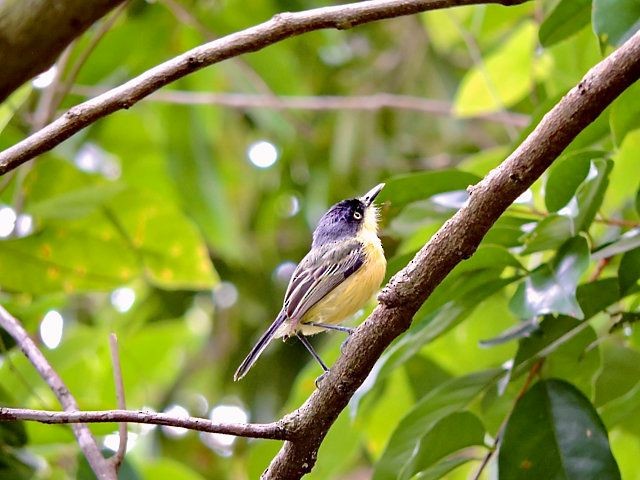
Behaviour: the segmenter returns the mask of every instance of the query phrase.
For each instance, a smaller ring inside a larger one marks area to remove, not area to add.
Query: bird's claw
[[[341,353],[344,354],[344,350],[350,339],[352,334],[353,334],[353,331],[349,332],[345,340],[341,343],[340,348]]]
[[[324,371],[322,374],[315,379],[315,385],[317,389],[319,389],[321,383],[329,372],[330,371]]]

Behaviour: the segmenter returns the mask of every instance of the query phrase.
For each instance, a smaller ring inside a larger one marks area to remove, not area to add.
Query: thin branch
[[[137,423],[179,427],[201,432],[225,434],[244,437],[279,440],[287,440],[291,438],[289,431],[282,421],[267,424],[223,423],[215,423],[206,418],[192,417],[177,417],[173,415],[148,411],[113,410],[64,412],[0,407],[0,421],[12,421],[19,420],[34,421],[46,424],[108,423]]]
[[[406,267],[393,277],[379,296],[380,303],[366,321],[355,330],[340,356],[324,379],[319,389],[313,392],[305,404],[283,419],[292,427],[293,440],[286,441],[263,475],[263,480],[276,479],[280,480],[297,479],[311,471],[316,461],[318,450],[330,427],[347,405],[351,397],[364,381],[387,346],[410,326],[414,314],[433,291],[456,265],[473,254],[489,229],[505,211],[551,164],[581,131],[594,121],[611,102],[640,77],[640,31],[623,45],[589,71],[584,77],[541,121],[536,128],[510,156],[479,183],[468,189],[471,195],[467,203],[439,230]]]
[[[119,353],[118,341],[115,333],[111,333],[109,337],[109,343],[113,369],[114,381],[116,393],[117,406],[119,410],[126,410],[126,405],[125,392]],[[118,470],[123,460],[126,453],[128,436],[127,426],[127,422],[119,422],[119,445],[117,451],[111,459],[115,469]]]
[[[127,109],[156,90],[176,80],[207,66],[247,53],[257,51],[283,40],[311,31],[323,29],[348,29],[370,22],[455,6],[492,3],[506,5],[520,4],[529,0],[370,0],[349,4],[325,7],[293,13],[280,13],[268,21],[210,42],[190,50],[149,70],[120,86],[72,108],[55,121],[0,154],[0,174],[4,174],[40,154],[50,150],[79,131],[103,117],[121,109]]]
[[[302,110],[319,111],[336,110],[340,111],[351,110],[374,111],[385,109],[410,110],[441,116],[454,117],[454,113],[450,102],[414,96],[385,93],[379,93],[368,95],[336,96],[332,95],[312,96],[282,96],[255,94],[197,92],[174,90],[156,91],[143,101],[148,101],[184,105],[216,105],[240,109],[261,108],[276,110]],[[521,128],[526,127],[530,121],[530,116],[514,112],[503,111],[468,117],[460,117],[460,120],[483,120],[507,124]],[[84,86],[74,86],[72,93],[89,97],[99,95],[107,91],[107,88]]]
[[[26,356],[49,386],[66,412],[79,411],[78,404],[58,374],[51,366],[17,319],[16,319],[0,305],[0,326],[11,335]],[[86,424],[80,423],[72,426],[72,428],[80,447],[97,477],[102,480],[116,480],[116,472],[109,463],[102,455],[95,439]]]

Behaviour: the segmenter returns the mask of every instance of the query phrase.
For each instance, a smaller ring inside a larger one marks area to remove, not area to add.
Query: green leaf
[[[98,208],[104,206],[107,202],[118,194],[124,191],[126,187],[120,183],[103,183],[76,189],[38,201],[31,203],[27,210],[29,213],[42,220],[78,218],[92,213]]]
[[[612,104],[610,114],[610,124],[615,143],[619,147],[621,146],[627,133],[640,127],[640,115],[638,115],[636,101],[640,96],[640,82],[635,82],[620,95]]]
[[[435,389],[419,401],[415,406],[401,421],[393,433],[381,457],[375,465],[373,480],[396,480],[398,473],[411,458],[418,442],[443,418],[465,408],[486,386],[494,381],[503,371],[499,369],[495,369],[476,373],[462,377],[455,378]]]
[[[521,322],[506,330],[496,337],[486,340],[479,341],[483,347],[488,347],[502,344],[512,340],[514,340],[529,336],[538,329],[538,321],[536,317],[529,320]]]
[[[590,23],[591,17],[591,0],[561,0],[545,19],[540,27],[539,34],[540,43],[545,47],[549,47],[569,37]]]
[[[596,152],[580,152],[569,156],[555,168],[551,172],[547,181],[546,190],[549,197],[546,201],[549,209],[558,211],[540,221],[533,231],[526,235],[523,240],[526,246],[522,253],[531,253],[543,250],[556,248],[568,238],[582,231],[587,231],[602,203],[608,184],[608,179],[613,163],[609,160],[592,157],[600,155]],[[574,188],[576,194],[571,196]]]
[[[128,282],[139,273],[139,267],[136,259],[129,247],[113,228],[95,225],[93,230],[87,230],[71,225],[70,227],[48,228],[38,233],[24,238],[0,241],[0,286],[7,291],[26,292],[39,294],[53,292],[101,291],[110,289]]]
[[[481,304],[484,300],[511,283],[514,279],[488,279],[485,271],[473,276],[469,275],[465,278],[468,284],[475,285],[473,289],[459,291],[461,297],[451,301],[440,307],[432,313],[425,315],[424,310],[430,306],[425,304],[421,310],[416,314],[416,318],[410,330],[382,356],[377,371],[377,380],[382,379],[392,371],[421,350],[426,345],[450,330],[469,317],[470,313]],[[363,388],[359,393],[363,395],[367,392]],[[495,273],[491,272],[492,278]]]
[[[605,152],[591,151],[583,151],[563,155],[553,163],[552,167],[549,169],[545,183],[545,204],[548,210],[552,212],[556,212],[566,205],[567,205],[587,176],[591,165],[591,160],[602,158]]]
[[[457,115],[464,116],[471,116],[500,110],[517,102],[530,92],[535,78],[532,73],[533,53],[536,41],[536,27],[530,22],[526,22],[513,32],[509,38],[499,44],[498,48],[479,63],[469,70],[461,82],[454,103],[454,110]]]
[[[610,160],[600,159],[595,159],[591,161],[589,172],[585,181],[581,184],[576,193],[577,211],[575,215],[571,215],[574,219],[574,228],[576,232],[587,231],[597,212],[603,200],[608,184],[608,177],[614,163]]]
[[[539,221],[532,231],[521,237],[524,248],[521,253],[524,255],[540,251],[556,249],[574,235],[573,220],[566,216],[558,214],[552,214]]]
[[[0,134],[3,131],[9,122],[24,103],[25,103],[33,89],[31,82],[27,82],[11,94],[4,102],[0,103]]]
[[[4,449],[0,449],[0,478],[15,480],[33,480],[35,472],[32,467],[23,462],[23,461],[9,451],[3,448]]]
[[[241,261],[246,250],[246,244],[240,233],[240,218],[233,213],[236,209],[228,197],[229,179],[225,179],[220,167],[220,162],[214,161],[214,157],[219,154],[212,144],[205,130],[205,119],[201,110],[190,108],[178,110],[167,110],[164,117],[169,136],[165,139],[165,150],[169,158],[169,169],[185,208],[193,217],[211,246],[221,251],[226,257],[235,261]],[[238,170],[237,175],[243,174]]]
[[[614,400],[627,394],[640,380],[640,352],[624,346],[611,344],[607,344],[602,350],[603,365],[601,371],[595,383],[595,396],[594,403],[596,407],[600,407]]]
[[[576,290],[580,276],[588,269],[589,259],[589,250],[587,242],[583,237],[575,237],[564,244],[551,262],[543,265],[530,274],[519,286],[510,303],[510,308],[515,314],[524,319],[549,313],[559,313],[569,315],[579,319],[585,318],[576,298]]]
[[[594,31],[602,45],[609,44],[607,45],[617,46],[621,44],[633,35],[640,27],[640,1],[636,0],[593,0],[593,5],[592,20]]]
[[[498,457],[499,477],[516,480],[525,479],[547,479],[614,480],[620,478],[620,472],[610,449],[606,430],[596,411],[587,398],[578,390],[567,382],[552,379],[538,382],[517,402],[514,410],[508,421]]]
[[[451,458],[447,458],[440,461],[431,467],[415,475],[411,480],[437,480],[443,478],[447,478],[445,475],[468,462],[476,460],[479,460],[480,452],[474,452],[474,449],[469,449],[451,456]]]
[[[22,421],[9,421],[0,423],[0,450],[3,444],[15,447],[21,447],[25,445],[28,440],[24,422]],[[15,401],[5,388],[0,385],[0,405],[5,406],[13,406]],[[4,357],[5,353],[4,351],[0,350],[0,354]],[[4,333],[4,329],[0,332]]]
[[[585,316],[585,319],[589,319],[617,301],[621,298],[618,282],[616,278],[606,278],[580,285],[577,290],[576,295],[579,304]]]
[[[618,275],[620,286],[620,290],[623,295],[631,290],[634,286],[638,285],[638,281],[640,278],[640,248],[637,248],[624,254],[620,262],[618,271]]]
[[[8,445],[14,447],[20,447],[25,446],[28,440],[24,422],[20,421],[9,421],[0,423],[0,445]]]
[[[540,324],[538,329],[529,336],[520,340],[512,371],[520,374],[530,365],[533,360],[552,353],[567,343],[575,341],[585,347],[589,341],[587,337],[583,341],[579,338],[583,330],[591,328],[588,323],[578,321],[573,318],[564,316],[554,317],[546,316]],[[617,278],[607,278],[580,285],[577,290],[577,295],[578,302],[587,320],[614,303],[619,300],[620,296]]]
[[[206,246],[198,231],[190,220],[185,217],[172,203],[166,202],[149,192],[130,189],[116,196],[108,205],[112,219],[126,238],[141,260],[146,277],[157,286],[168,289],[207,289],[213,287],[218,280],[210,260]]]
[[[411,479],[416,473],[421,472],[433,467],[441,460],[458,451],[471,446],[484,445],[485,429],[480,420],[473,414],[467,411],[450,414],[436,422],[431,428],[427,430],[418,442],[418,446],[410,461],[406,464],[399,476],[399,480]]]
[[[457,170],[444,170],[440,171],[432,171],[415,173],[393,177],[387,181],[385,187],[380,194],[377,201],[380,203],[390,201],[393,209],[400,209],[409,203],[429,198],[437,194],[452,191],[461,190],[465,190],[469,185],[473,185],[480,181],[480,177],[473,174]]]

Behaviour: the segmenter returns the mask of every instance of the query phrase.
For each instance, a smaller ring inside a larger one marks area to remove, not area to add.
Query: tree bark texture
[[[96,21],[125,0],[0,0],[0,64],[2,71],[0,78],[0,102],[4,101],[16,88],[33,77],[49,68],[66,47]]]

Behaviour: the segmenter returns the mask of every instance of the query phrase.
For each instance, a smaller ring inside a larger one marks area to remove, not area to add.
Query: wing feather
[[[312,307],[347,278],[358,270],[364,262],[365,257],[362,245],[359,241],[354,239],[347,242],[341,242],[329,243],[316,250],[311,252],[301,261],[293,275],[286,293],[284,303],[284,310],[288,318],[295,322],[299,321]]]

